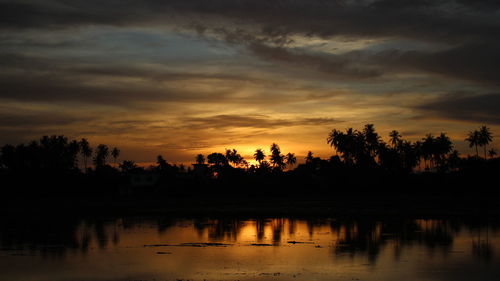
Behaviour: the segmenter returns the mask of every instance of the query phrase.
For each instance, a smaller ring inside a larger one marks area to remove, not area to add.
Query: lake
[[[500,225],[498,221],[451,219],[343,219],[327,218],[315,219],[285,218],[238,219],[230,218],[205,218],[187,219],[165,218],[136,218],[77,219],[57,219],[53,218],[17,219],[2,218],[0,228],[0,280],[84,281],[89,280],[115,281],[122,280],[191,280],[195,281],[228,280],[456,280],[500,280],[500,259],[497,252],[500,247]]]

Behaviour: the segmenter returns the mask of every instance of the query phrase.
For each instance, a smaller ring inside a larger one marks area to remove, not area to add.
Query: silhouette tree
[[[31,172],[43,170],[46,172],[65,172],[78,170],[77,161],[77,156],[80,151],[80,147],[78,141],[73,141],[69,142],[67,138],[63,136],[44,136],[38,141],[31,141],[28,145],[20,144],[16,146],[8,145],[3,146],[1,150],[2,154],[1,159],[2,166],[12,171],[16,171]]]
[[[205,164],[205,158],[203,154],[198,154],[196,157],[196,163],[201,165],[204,164]]]
[[[68,148],[68,153],[71,155],[75,155],[71,157],[73,158],[73,162],[72,164],[76,167],[78,167],[78,159],[77,155],[80,153],[81,149],[78,141],[74,140],[73,140],[69,143]]]
[[[286,165],[284,161],[285,156],[281,154],[281,151],[278,145],[279,144],[273,143],[270,148],[271,153],[270,157],[270,161],[274,168],[278,170],[281,170],[286,167]]]
[[[296,164],[297,160],[294,154],[293,153],[289,153],[285,156],[286,161],[287,162],[285,163],[291,167]]]
[[[311,164],[313,161],[314,160],[313,153],[312,151],[308,151],[308,153],[306,157],[305,156],[306,164]]]
[[[373,124],[366,124],[364,127],[362,134],[363,134],[363,138],[365,142],[364,145],[369,155],[373,158],[376,156],[379,146],[380,136],[375,132],[375,128]]]
[[[433,157],[435,148],[435,137],[431,134],[427,134],[425,138],[422,139],[421,149],[422,155],[426,169],[429,169],[429,166],[427,166],[427,161],[430,161],[430,167],[431,169],[434,165],[434,161]]]
[[[126,160],[119,164],[119,168],[123,171],[121,172],[128,173],[138,169],[138,167],[134,161],[128,161]]]
[[[258,162],[260,166],[261,162],[265,160],[266,156],[265,157],[265,153],[262,149],[258,148],[260,149],[256,149],[256,150],[253,156],[254,156],[254,159]]]
[[[486,160],[487,156],[487,146],[492,140],[492,134],[489,128],[485,126],[482,126],[479,131],[479,139],[478,143],[479,145],[484,147],[484,157]]]
[[[331,131],[326,141],[339,153],[340,153],[343,160],[346,164],[351,165],[355,164],[359,160],[361,154],[360,150],[364,149],[363,145],[365,144],[364,138],[364,134],[358,131],[351,128],[347,128],[345,133],[342,132],[335,129]]]
[[[229,164],[228,160],[223,154],[219,153],[213,153],[207,156],[208,162],[210,164],[211,164],[216,167],[221,167],[226,166]]]
[[[7,144],[2,147],[1,152],[0,159],[1,162],[4,167],[11,170],[15,170],[17,165],[16,160],[16,147],[12,145]]]
[[[444,133],[440,133],[440,135],[439,136],[435,138],[435,140],[433,144],[434,146],[432,150],[433,150],[433,157],[441,169],[444,167],[446,158],[445,158],[447,154],[451,152],[453,148],[453,145],[449,137]]]
[[[350,149],[348,149],[348,147],[347,140],[349,136],[352,136],[352,128],[350,128],[346,130],[346,134],[336,129],[333,129],[329,134],[327,138],[327,142],[331,147],[335,149],[337,154],[340,153],[344,161],[345,162],[349,164],[353,161],[351,161]],[[306,159],[306,164],[307,162],[307,157]],[[312,154],[311,157],[312,159]]]
[[[236,149],[231,149],[233,150],[227,149],[226,150],[226,154],[225,156],[229,163],[233,163],[235,167],[236,167],[240,166],[243,162],[243,157],[238,153]]]
[[[186,172],[186,166],[185,168],[184,164],[180,164],[179,167],[179,171],[183,173]]]
[[[327,141],[338,153],[340,153],[343,160],[347,165],[356,165],[359,167],[373,167],[377,165],[376,161],[376,157],[379,153],[380,143],[380,137],[375,131],[373,124],[366,124],[362,132],[350,128],[346,129],[345,133],[335,129],[330,132]]]
[[[166,172],[168,170],[169,166],[169,165],[166,160],[161,156],[163,155],[159,155],[158,154],[156,163],[158,164],[158,169],[162,172]]]
[[[239,165],[241,167],[245,167],[243,168],[247,169],[249,168],[249,164],[246,160],[242,158],[242,159]]]
[[[397,130],[394,130],[389,133],[390,138],[390,142],[393,147],[394,148],[398,147],[401,141],[401,137],[402,137]]]
[[[397,152],[399,153],[401,159],[401,163],[403,171],[407,172],[407,173],[412,171],[419,163],[420,156],[419,151],[420,142],[413,143],[409,141],[401,140],[400,140],[397,148]]]
[[[269,173],[267,172],[271,171],[271,165],[268,161],[264,160],[260,162],[259,165],[258,171],[261,173]]]
[[[88,141],[84,138],[83,137],[80,141],[80,150],[83,157],[84,163],[84,167],[86,173],[87,170],[87,161],[92,155],[93,150],[92,149],[90,146]]]
[[[476,150],[476,157],[480,157],[478,155],[478,145],[480,145],[481,139],[480,132],[476,130],[468,132],[468,136],[465,140],[469,142],[469,147],[473,147],[474,146]]]
[[[99,144],[96,149],[94,159],[94,164],[96,167],[102,167],[106,165],[106,161],[109,156],[109,150],[108,146],[103,144]]]
[[[111,152],[111,155],[114,161],[113,163],[116,164],[117,158],[118,158],[120,154],[120,150],[116,147],[114,147]]]
[[[458,150],[454,150],[454,151],[450,153],[447,160],[447,164],[448,168],[453,169],[459,168],[461,160]]]
[[[37,150],[39,151],[35,157],[39,156],[43,168],[54,170],[68,170],[76,168],[76,161],[79,150],[78,142],[73,142],[69,143],[67,138],[61,135],[62,136],[43,136],[40,140],[39,145]],[[34,162],[31,160],[27,160],[27,162]],[[28,155],[24,156],[30,158],[28,153]],[[26,154],[26,149],[24,149],[24,150]],[[21,151],[23,150],[21,147]],[[37,160],[33,161],[36,162]]]

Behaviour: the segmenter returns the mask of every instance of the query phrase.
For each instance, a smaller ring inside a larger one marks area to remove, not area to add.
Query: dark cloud
[[[284,34],[273,36],[261,36],[239,29],[218,28],[214,31],[230,44],[240,44],[246,46],[253,55],[265,61],[284,63],[306,70],[312,70],[328,74],[330,78],[342,80],[363,80],[380,78],[387,74],[416,73],[428,73],[453,79],[471,81],[496,85],[500,85],[500,72],[497,71],[497,67],[500,63],[500,43],[491,38],[481,38],[481,40],[472,42],[466,41],[448,46],[442,46],[436,50],[420,50],[416,47],[408,50],[398,49],[397,44],[385,48],[379,51],[364,49],[337,54],[317,52],[311,52],[306,50],[292,49],[286,46],[292,41]]]
[[[311,69],[330,74],[338,79],[359,79],[376,78],[382,75],[377,67],[371,67],[368,65],[359,65],[355,59],[349,55],[331,55],[321,54],[313,55],[302,52],[302,53],[294,52],[281,47],[270,47],[263,44],[254,43],[250,45],[249,49],[258,57],[265,60],[269,60],[287,63],[295,65],[299,67]]]
[[[500,53],[490,46],[479,44],[467,44],[433,52],[411,51],[387,50],[379,53],[369,59],[374,63],[385,68],[393,72],[416,72],[429,73],[459,80],[465,80],[494,85],[500,85],[500,74],[497,70],[500,60]]]
[[[94,78],[73,76],[69,73],[51,73],[53,74],[20,75],[8,74],[0,75],[0,99],[5,100],[24,102],[47,102],[58,104],[76,103],[81,105],[86,104],[91,104],[126,108],[132,110],[148,110],[166,103],[188,103],[261,105],[278,102],[282,104],[304,100],[304,97],[296,96],[292,94],[283,95],[277,94],[271,95],[266,92],[258,92],[243,96],[238,96],[238,90],[252,81],[243,77],[226,80],[222,77],[212,76],[176,73],[171,78],[164,78],[171,83],[161,83],[153,81],[146,77],[146,81],[140,82],[135,81],[131,82],[106,80],[104,84],[98,79]],[[294,88],[289,85],[282,85],[283,89]],[[270,84],[270,81],[262,81],[263,84]],[[204,89],[195,89],[201,85]],[[191,90],[190,86],[196,87]]]
[[[398,36],[424,39],[460,41],[465,38],[480,38],[496,36],[500,21],[490,12],[499,9],[498,1],[404,1],[398,0],[364,1],[282,0],[273,1],[261,0],[244,0],[240,1],[226,0],[211,1],[199,0],[188,1],[180,0],[161,1],[153,0],[140,1],[136,0],[121,1],[113,0],[103,2],[94,0],[66,1],[25,1],[21,2],[3,1],[0,5],[0,26],[7,27],[24,28],[65,27],[70,26],[104,24],[121,26],[126,25],[179,24],[186,25],[197,22],[202,24],[197,27],[212,29],[230,22],[243,26],[253,25],[263,33],[273,36],[294,33],[326,37],[339,35],[358,36]]]
[[[419,117],[430,118],[439,118],[478,123],[485,124],[500,124],[500,93],[494,93],[496,94],[478,95],[450,94],[431,102],[416,106],[415,109],[423,114]]]
[[[463,5],[471,8],[480,10],[481,12],[490,13],[494,13],[500,9],[500,1],[496,0],[484,0],[480,1],[474,0],[458,0],[457,2]]]
[[[291,50],[283,47],[273,47],[265,44],[251,43],[248,48],[254,55],[264,60],[289,64],[305,70],[313,70],[328,74],[330,78],[342,80],[362,80],[382,78],[388,75],[406,73],[427,73],[456,80],[462,80],[498,86],[500,85],[500,72],[496,70],[500,64],[500,54],[496,48],[480,44],[461,45],[437,51],[419,51],[415,50],[405,51],[394,49],[390,49],[377,52],[363,51],[353,51],[341,54],[310,53],[302,51]]]
[[[216,116],[202,117],[194,117],[184,118],[180,120],[182,125],[194,129],[206,129],[213,128],[211,129],[234,128],[263,128],[268,129],[295,126],[305,126],[309,125],[312,126],[336,124],[342,122],[342,121],[331,118],[311,118],[279,119],[271,118],[270,116],[262,115],[214,115]]]
[[[190,102],[194,101],[207,102],[223,101],[231,92],[227,89],[219,89],[210,93],[191,90],[184,87],[177,87],[171,83],[189,83],[193,81],[205,81],[205,83],[220,81],[239,83],[258,82],[249,76],[221,73],[217,74],[178,72],[139,67],[132,65],[116,65],[104,63],[92,63],[83,61],[32,56],[11,53],[0,55],[0,59],[3,63],[0,67],[0,99],[30,102],[72,102],[132,107],[161,102]],[[135,82],[126,82],[130,78]]]
[[[147,103],[148,101],[161,99],[161,93],[143,89],[133,88],[117,85],[113,86],[93,85],[87,85],[84,81],[51,75],[22,76],[12,75],[2,75],[0,78],[0,87],[2,90],[0,93],[0,98],[8,100],[24,101],[65,103],[63,102],[75,102],[92,103],[114,105],[116,106],[125,105],[133,107],[133,102]]]
[[[237,1],[229,0],[207,1],[203,0],[183,1],[179,0],[163,1],[152,0],[100,1],[87,0],[75,1],[50,0],[46,1],[0,1],[0,28],[22,28],[39,29],[56,27],[61,28],[90,25],[137,26],[167,26],[179,28],[191,28],[203,33],[218,34],[230,44],[244,44],[255,55],[263,60],[290,63],[298,67],[304,66],[344,79],[358,79],[375,78],[393,70],[427,72],[452,78],[498,84],[499,77],[494,68],[500,62],[500,56],[497,51],[500,47],[500,40],[497,34],[500,29],[500,18],[491,13],[500,7],[497,1],[476,1],[462,0],[432,1],[390,0],[366,1],[280,0],[276,1],[258,0],[247,0]],[[404,39],[448,44],[447,48],[430,52],[412,51],[402,51],[393,46],[393,51],[364,54],[354,53],[335,55],[292,50],[287,47],[295,34],[328,38],[335,36]]]
[[[288,91],[301,90],[299,86],[289,82],[285,83],[278,77],[255,75],[239,71],[228,71],[229,68],[218,72],[203,72],[203,70],[192,69],[187,71],[179,70],[167,70],[162,63],[143,65],[139,64],[116,62],[96,62],[74,59],[55,58],[31,55],[9,53],[0,55],[0,59],[3,63],[0,67],[0,99],[28,102],[41,102],[95,104],[119,107],[134,108],[142,108],[167,102],[190,103],[196,102],[211,103],[242,104],[260,104],[296,102],[308,98],[295,94],[280,94],[279,91]],[[247,87],[252,88],[259,87],[261,89],[244,96],[238,96],[238,90]],[[309,85],[306,90],[311,90],[315,86]]]
[[[75,113],[67,113],[54,111],[40,110],[42,111],[19,108],[9,108],[5,106],[0,106],[0,145],[8,143],[14,144],[35,139],[43,135],[56,135],[61,134],[68,135],[73,127],[85,126],[95,121],[97,117],[92,115]]]
[[[73,124],[78,123],[82,123],[91,121],[95,118],[88,116],[76,116],[62,113],[42,112],[27,112],[19,111],[16,113],[10,112],[8,113],[0,112],[0,128],[14,128],[26,130],[33,129],[38,127],[51,126],[64,126]]]

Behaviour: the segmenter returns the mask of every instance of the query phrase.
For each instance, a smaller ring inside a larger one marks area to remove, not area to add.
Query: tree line
[[[15,171],[33,171],[37,170],[50,171],[80,171],[78,164],[78,158],[80,155],[83,159],[83,171],[88,171],[89,167],[89,160],[92,160],[93,166],[97,169],[107,166],[110,158],[116,163],[121,152],[117,147],[110,148],[104,144],[100,144],[93,149],[84,137],[80,141],[74,140],[70,140],[64,136],[53,136],[44,136],[38,140],[34,140],[27,144],[9,145],[11,144],[2,145],[0,157],[0,166],[5,169]]]
[[[334,150],[336,154],[327,160],[316,157],[310,150],[305,158],[305,166],[317,166],[328,162],[335,165],[355,169],[378,169],[395,173],[410,173],[421,165],[425,170],[448,171],[458,168],[462,159],[446,133],[441,133],[436,136],[428,134],[420,140],[414,141],[405,140],[399,132],[395,130],[391,131],[387,142],[377,133],[373,124],[366,124],[360,131],[349,127],[343,131],[334,129],[328,134],[326,141]],[[60,171],[85,172],[119,168],[123,172],[130,172],[143,170],[135,162],[127,160],[118,162],[121,151],[116,147],[111,148],[104,144],[99,144],[94,149],[84,137],[80,140],[70,140],[64,136],[44,136],[27,144],[12,145],[8,144],[1,147],[0,166],[3,170],[14,171]],[[274,143],[269,148],[269,155],[261,148],[256,149],[253,155],[256,164],[251,164],[235,149],[226,149],[225,153],[214,152],[206,156],[199,154],[195,157],[195,167],[206,166],[216,173],[231,169],[238,169],[253,173],[271,173],[282,172],[287,169],[292,170],[298,162],[294,153],[290,152],[283,154],[278,144]],[[496,157],[496,152],[493,148],[487,151],[487,147],[493,140],[492,132],[488,127],[482,126],[478,130],[470,131],[465,139],[476,151],[475,159],[479,159],[479,148],[484,148],[484,159]],[[191,167],[186,168],[182,165],[178,166],[170,164],[159,154],[156,160],[157,166],[150,168],[156,171],[183,172],[191,172]],[[79,159],[83,159],[83,168],[79,164]],[[109,165],[112,159],[113,166]]]
[[[360,131],[349,127],[344,131],[333,129],[327,136],[327,143],[334,149],[336,154],[326,161],[335,162],[346,167],[382,169],[393,172],[410,173],[422,164],[425,170],[447,171],[457,168],[460,164],[461,158],[448,135],[443,132],[436,136],[428,134],[420,140],[414,142],[403,139],[401,134],[396,130],[390,131],[388,143],[384,141],[381,136],[377,133],[373,124],[366,124]],[[298,161],[294,153],[282,154],[278,144],[274,143],[270,147],[270,154],[266,155],[263,149],[257,149],[253,155],[257,165],[251,165],[234,149],[227,149],[225,154],[221,153],[213,153],[207,156],[208,165],[217,168],[231,165],[236,168],[245,168],[250,171],[282,171],[286,168],[293,168]],[[465,140],[469,142],[470,147],[484,147],[485,151],[484,159],[487,159],[486,146],[490,144],[493,138],[491,130],[483,125],[479,130],[471,131]],[[305,159],[305,165],[313,165],[323,160],[313,156],[313,152],[309,151]],[[197,164],[205,164],[205,156],[200,154],[195,157]],[[496,155],[496,150],[490,149],[488,154],[491,159]],[[476,153],[476,159],[480,155]]]

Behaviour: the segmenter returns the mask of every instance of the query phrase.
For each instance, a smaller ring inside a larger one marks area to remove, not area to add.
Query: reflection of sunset
[[[469,259],[495,264],[496,260],[494,244],[499,242],[498,225],[478,227],[446,220],[409,220],[393,221],[312,219],[308,220],[281,218],[244,220],[232,219],[198,219],[192,220],[160,219],[142,220],[125,218],[114,221],[88,221],[74,224],[74,228],[67,226],[54,234],[65,243],[56,247],[48,240],[40,239],[37,226],[14,240],[2,228],[0,244],[3,248],[18,248],[17,253],[28,251],[36,255],[28,258],[38,260],[30,271],[16,273],[9,267],[2,267],[0,277],[10,280],[27,280],[30,274],[36,275],[39,280],[53,280],[56,272],[60,276],[108,276],[115,279],[123,275],[160,280],[166,279],[217,280],[310,280],[314,278],[321,280],[344,277],[350,280],[355,277],[371,280],[374,274],[384,280],[419,280],[432,278],[432,269],[454,272],[454,268]],[[15,264],[15,259],[7,262],[0,256],[1,265]],[[45,261],[46,257],[59,257]]]

